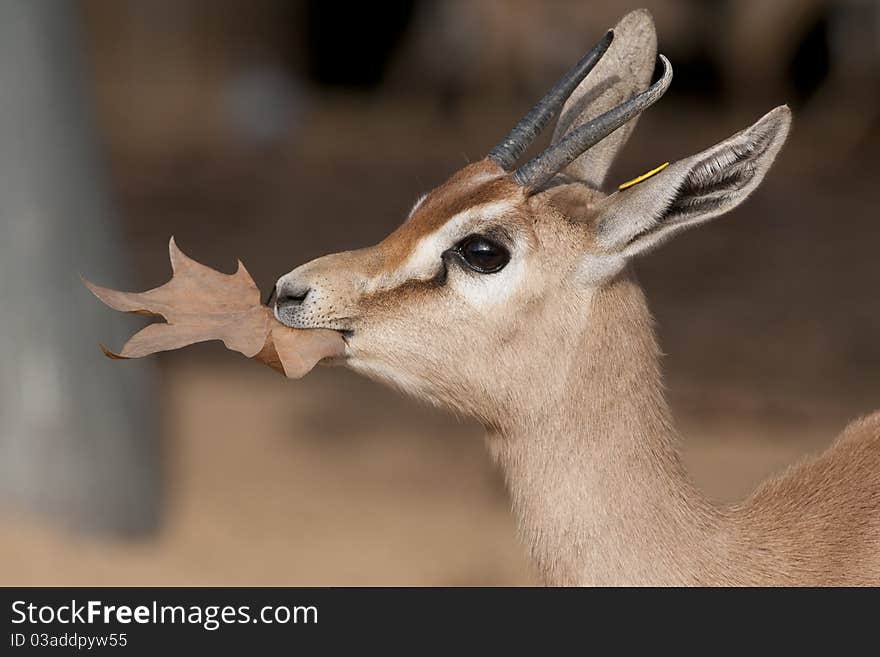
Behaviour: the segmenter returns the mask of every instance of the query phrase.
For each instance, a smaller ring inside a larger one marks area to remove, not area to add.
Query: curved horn
[[[506,171],[512,170],[520,155],[537,136],[553,116],[557,114],[566,100],[595,66],[613,42],[613,31],[609,31],[595,47],[589,52],[570,70],[555,85],[528,113],[498,145],[489,153],[489,157]]]
[[[568,136],[519,168],[513,177],[518,184],[531,189],[537,189],[591,147],[634,118],[662,97],[671,83],[673,72],[669,60],[661,54],[659,59],[663,66],[663,73],[660,79],[645,91],[606,112],[571,132]]]

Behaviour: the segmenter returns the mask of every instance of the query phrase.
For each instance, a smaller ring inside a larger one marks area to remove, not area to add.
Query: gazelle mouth
[[[354,333],[354,329],[340,328],[332,326],[312,325],[301,325],[295,322],[291,323],[284,321],[273,308],[275,319],[285,326],[294,330],[307,331],[317,330],[332,331],[338,334],[347,347],[349,343],[349,339]]]

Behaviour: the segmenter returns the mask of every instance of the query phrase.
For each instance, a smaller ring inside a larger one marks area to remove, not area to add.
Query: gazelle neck
[[[580,332],[568,346],[565,386],[534,384],[548,395],[506,426],[491,432],[487,443],[505,475],[523,540],[529,547],[535,562],[547,584],[697,584],[718,540],[721,516],[688,482],[678,455],[658,365],[658,351],[649,314],[640,287],[627,275],[594,294]],[[560,369],[547,368],[547,377],[560,377]]]

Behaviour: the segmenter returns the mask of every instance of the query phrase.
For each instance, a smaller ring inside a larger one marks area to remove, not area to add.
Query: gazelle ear
[[[557,143],[575,129],[636,95],[649,87],[657,58],[657,39],[653,18],[647,10],[639,9],[625,15],[614,28],[614,40],[598,64],[570,96],[563,107],[551,143]],[[636,117],[581,155],[564,169],[563,173],[571,179],[583,182],[596,189],[601,188],[613,161],[626,142],[638,121]]]
[[[730,211],[747,198],[761,182],[787,137],[791,122],[791,112],[786,105],[771,111],[749,128],[703,152],[674,163],[645,181],[611,195],[600,204],[596,222],[598,242],[603,250],[627,258],[656,246],[678,232]]]

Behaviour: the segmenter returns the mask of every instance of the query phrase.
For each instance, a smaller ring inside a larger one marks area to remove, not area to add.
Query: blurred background
[[[4,299],[0,328],[0,584],[192,585],[525,584],[535,581],[516,536],[503,485],[483,449],[481,430],[336,368],[322,368],[300,381],[288,381],[211,343],[141,361],[110,362],[96,348],[100,339],[117,348],[142,322],[105,309],[80,286],[78,274],[120,289],[147,289],[168,280],[167,241],[171,234],[192,257],[230,273],[240,257],[264,291],[293,266],[324,253],[375,243],[400,222],[416,198],[467,162],[481,158],[557,77],[628,10],[647,5],[656,19],[661,49],[675,65],[675,82],[664,100],[645,115],[611,177],[615,183],[712,145],[786,101],[797,116],[792,137],[763,186],[744,207],[644,258],[636,267],[657,318],[671,402],[684,438],[684,456],[696,482],[719,501],[739,500],[762,478],[827,445],[849,420],[880,406],[880,218],[875,211],[880,141],[880,3],[870,0],[663,0],[635,3],[580,0],[415,0],[379,3],[261,0],[0,0],[0,285]]]

